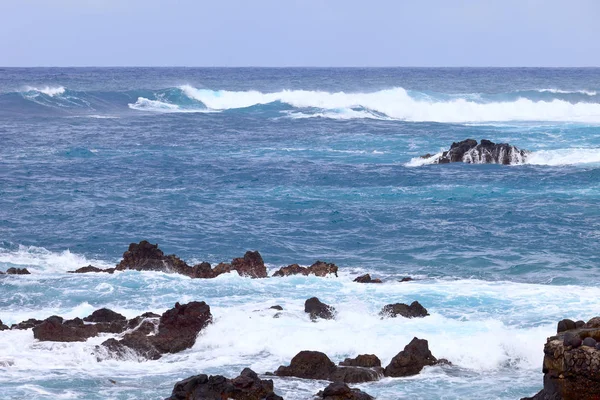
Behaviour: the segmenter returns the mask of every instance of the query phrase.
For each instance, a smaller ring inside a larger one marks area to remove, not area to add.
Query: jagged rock
[[[213,278],[216,276],[214,271],[212,270],[211,265],[211,264],[207,262],[203,262],[201,263],[193,266],[192,269],[191,276],[194,278],[199,278],[208,279]]]
[[[133,329],[139,326],[139,325],[145,321],[150,319],[153,320],[160,318],[160,315],[151,312],[147,312],[128,321],[127,326],[128,329]],[[152,325],[156,325],[153,322]]]
[[[393,318],[399,315],[403,317],[410,318],[417,318],[424,317],[429,315],[427,311],[418,301],[415,301],[409,305],[401,303],[391,304],[384,306],[380,313],[381,317],[391,317]]]
[[[483,164],[485,163],[498,164],[520,164],[524,162],[529,152],[508,144],[502,143],[497,144],[485,139],[483,139],[479,145],[476,140],[469,139],[459,142],[454,142],[448,151],[444,152],[433,162],[437,164],[444,164],[454,162],[459,162]],[[423,156],[423,158],[432,158],[431,154],[430,157]]]
[[[95,310],[92,314],[84,318],[83,317],[83,321],[88,322],[97,322],[95,323],[103,322],[107,322],[126,321],[126,317],[107,308],[103,308],[101,309]]]
[[[383,282],[379,279],[372,279],[370,275],[371,274],[364,274],[354,279],[354,282],[363,283],[381,283]]]
[[[84,341],[98,334],[98,328],[94,325],[87,325],[79,318],[72,320],[63,321],[62,317],[53,316],[48,318],[38,325],[33,328],[34,338],[43,341],[67,342]]]
[[[334,381],[339,381],[349,383],[358,383],[378,380],[382,374],[381,369],[375,369],[359,367],[339,367],[334,364],[326,354],[316,351],[300,351],[291,361],[289,366],[280,366],[274,374],[278,376],[291,376],[306,379],[316,379]]]
[[[210,377],[204,374],[193,376],[182,381],[176,383],[171,395],[167,400],[221,400],[225,399],[242,400],[284,400],[273,392],[273,380],[261,380],[255,372],[246,367],[237,378],[229,379],[219,375]]]
[[[17,324],[13,324],[10,329],[15,329],[24,330],[32,328],[42,323],[44,321],[42,320],[32,319],[28,319]]]
[[[437,365],[438,361],[432,354],[428,347],[428,341],[423,339],[419,339],[415,337],[405,348],[392,359],[390,363],[385,369],[385,376],[392,377],[399,377],[415,375],[419,373],[425,366]]]
[[[91,265],[87,265],[89,266],[82,267],[74,271],[68,271],[68,273],[98,273],[103,272],[107,273],[112,274],[115,272],[115,268],[102,269]]]
[[[305,301],[305,312],[309,314],[312,321],[314,321],[319,318],[326,319],[333,319],[335,315],[336,309],[322,302],[318,298],[314,297],[309,299]]]
[[[303,267],[297,264],[292,264],[286,267],[281,268],[273,274],[274,278],[276,276],[282,277],[284,276],[297,275],[303,275],[307,276],[312,274],[313,275],[321,277],[324,277],[330,274],[337,276],[338,267],[332,263],[326,263],[321,261],[317,261],[309,267]]]
[[[127,251],[123,254],[123,258],[116,267],[116,270],[158,271],[165,272],[175,272],[190,276],[193,269],[187,265],[183,260],[174,255],[165,256],[162,250],[159,249],[157,244],[154,245],[144,240],[139,243],[131,243]]]
[[[11,329],[8,326],[3,324],[2,320],[0,320],[0,331]]]
[[[373,400],[374,398],[366,393],[358,389],[354,389],[349,387],[345,383],[339,382],[333,382],[322,391],[317,394],[318,397],[325,400]]]
[[[362,354],[353,359],[351,358],[347,358],[343,361],[338,364],[341,366],[353,366],[371,368],[377,367],[381,367],[381,362],[379,358],[375,355],[369,354]]]
[[[101,344],[111,357],[123,358],[132,353],[146,359],[159,359],[162,354],[179,352],[193,346],[200,331],[208,325],[212,320],[209,306],[204,302],[191,302],[183,305],[176,303],[175,307],[165,312],[160,318],[158,328],[155,329],[153,323],[144,324],[140,322],[147,318],[151,318],[156,314],[143,314],[148,317],[140,316],[135,319],[136,324],[129,323],[130,328],[138,326],[135,330],[124,335],[121,340],[109,339]],[[97,352],[103,352],[100,347]]]
[[[11,275],[23,275],[32,274],[26,269],[28,268],[17,268],[11,267],[13,268],[9,268],[6,272],[6,274]]]
[[[267,272],[266,267],[262,258],[258,251],[247,251],[243,258],[234,258],[231,264],[231,268],[239,273],[240,276],[248,276],[252,278],[263,278],[267,277]]]
[[[543,390],[530,399],[539,400],[595,400],[600,398],[600,351],[597,343],[600,339],[600,330],[597,325],[600,320],[600,317],[595,317],[582,326],[570,320],[564,320],[560,321],[557,335],[548,338],[544,348],[543,373],[544,371]]]

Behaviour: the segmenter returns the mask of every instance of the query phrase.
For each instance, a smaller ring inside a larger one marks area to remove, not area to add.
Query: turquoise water
[[[434,367],[410,379],[389,379],[359,386],[379,398],[466,399],[473,398],[516,399],[541,389],[542,346],[560,318],[589,319],[597,314],[600,250],[600,69],[1,69],[0,84],[0,271],[13,266],[30,268],[32,276],[0,276],[0,319],[8,324],[54,314],[83,317],[98,307],[109,307],[131,318],[145,311],[163,312],[177,301],[206,300],[216,319],[190,350],[152,362],[116,361],[97,363],[91,351],[105,336],[82,343],[36,343],[30,331],[0,331],[0,388],[7,398],[160,399],[167,396],[176,380],[202,372],[235,376],[247,365],[259,372],[273,371],[301,350],[323,350],[335,361],[361,353],[376,353],[385,364],[415,336],[428,339],[434,356],[448,358],[456,367]],[[292,263],[308,265],[318,259],[336,263],[342,271],[338,279],[295,277],[254,281],[230,275],[206,281],[176,276],[128,271],[114,275],[71,276],[65,272],[91,263],[101,267],[116,264],[130,242],[147,239],[190,262],[230,260],[253,248],[259,250],[271,270]],[[507,142],[534,152],[525,165],[422,165],[417,156],[438,151],[466,138]],[[420,320],[379,320],[376,314],[385,303],[417,301],[429,309],[431,316]],[[308,399],[325,385],[321,382],[275,379],[275,389],[287,399]],[[305,298],[316,296],[340,310],[339,320],[311,323],[302,311]],[[350,282],[365,271],[388,282],[375,288]],[[276,320],[266,307],[280,303],[287,311]],[[411,274],[423,280],[396,284],[395,279]]]

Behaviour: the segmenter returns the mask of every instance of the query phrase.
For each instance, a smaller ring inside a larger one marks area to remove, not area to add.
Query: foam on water
[[[24,88],[24,93],[33,92],[40,94],[43,94],[51,97],[58,96],[64,94],[66,90],[65,87],[61,86],[55,87],[47,86],[39,88],[28,86]]]

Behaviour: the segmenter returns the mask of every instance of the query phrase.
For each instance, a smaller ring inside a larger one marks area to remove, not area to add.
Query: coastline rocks
[[[3,324],[2,320],[0,320],[0,331],[7,330],[11,329],[6,325]]]
[[[484,139],[478,144],[476,140],[470,139],[453,143],[448,151],[444,151],[434,162],[436,164],[443,164],[455,162],[459,162],[479,164],[502,164],[506,165],[513,164],[522,164],[530,152],[505,143],[495,143]],[[421,157],[427,159],[433,157],[428,154]]]
[[[600,317],[596,317],[583,324],[567,320],[559,321],[557,335],[548,338],[544,347],[543,374],[543,390],[528,400],[594,400],[600,398],[600,350],[596,344],[600,339]]]
[[[123,258],[115,269],[120,271],[125,270],[150,271],[175,272],[188,275],[190,267],[183,261],[174,255],[165,256],[162,250],[159,249],[157,244],[154,245],[144,240],[139,243],[130,243],[128,250],[123,254]]]
[[[83,321],[88,322],[93,322],[97,323],[104,322],[109,322],[126,321],[126,317],[107,308],[103,308],[95,311],[87,317],[83,318]]]
[[[273,277],[278,276],[280,277],[294,275],[314,275],[320,277],[324,277],[331,274],[337,277],[338,267],[332,263],[328,263],[320,261],[317,261],[309,267],[303,267],[297,264],[292,264],[286,267],[281,268],[273,274]]]
[[[6,270],[6,274],[9,275],[23,275],[32,274],[26,269],[28,268],[17,268],[13,267]]]
[[[419,373],[425,366],[432,366],[438,364],[438,360],[434,357],[428,347],[428,341],[423,339],[419,339],[415,337],[409,344],[405,346],[404,350],[399,353],[392,359],[390,363],[385,369],[385,376],[390,377],[401,377],[415,375]],[[448,363],[445,359],[443,363]]]
[[[333,382],[322,391],[317,394],[318,398],[326,400],[373,400],[374,398],[366,393],[358,389],[354,389],[349,387],[345,383],[339,382]]]
[[[25,321],[19,322],[21,323],[11,325],[11,329],[15,329],[24,330],[32,328],[44,322],[43,320],[39,320],[35,319],[32,318]]]
[[[38,325],[33,328],[34,338],[43,341],[68,342],[84,341],[91,337],[96,336],[99,332],[98,327],[94,325],[85,325],[82,319],[77,318],[70,320],[64,321],[63,318],[57,316],[53,316],[48,318]]]
[[[275,373],[276,376],[285,377],[294,377],[306,379],[315,379],[349,383],[359,383],[379,380],[382,371],[374,369],[354,366],[351,367],[337,366],[332,362],[326,354],[316,351],[302,351],[292,358],[289,366],[280,366]]]
[[[284,400],[273,392],[273,380],[261,380],[255,372],[246,367],[237,378],[229,379],[219,375],[213,376],[208,376],[204,374],[193,376],[176,383],[171,395],[167,400],[221,400],[225,399],[244,400]]]
[[[240,276],[247,276],[253,278],[263,278],[267,277],[267,272],[266,267],[262,258],[258,251],[247,251],[242,258],[235,258],[232,260],[231,267],[232,269],[237,271]]]
[[[114,274],[115,268],[101,269],[91,265],[87,265],[89,266],[82,267],[76,270],[72,271],[68,271],[68,273],[96,273],[105,272],[110,274]]]
[[[311,320],[315,321],[320,318],[323,319],[333,319],[336,311],[333,307],[321,302],[318,298],[314,297],[306,300],[305,305],[305,312],[310,315]]]
[[[354,279],[354,282],[363,283],[381,283],[383,282],[379,279],[372,279],[370,275],[371,274],[364,274]]]
[[[409,282],[414,280],[413,278],[409,277],[404,277],[400,280],[398,281],[401,282]]]
[[[347,358],[343,361],[338,364],[341,366],[352,366],[370,368],[381,367],[381,362],[379,358],[375,355],[369,354],[362,354],[353,359],[351,358]]]
[[[155,333],[154,325],[150,323],[146,324],[142,321],[143,316],[137,317],[138,328],[124,336],[121,340],[110,339],[100,344],[107,350],[110,357],[123,358],[133,354],[145,359],[157,359],[166,353],[176,353],[193,346],[200,331],[213,321],[209,306],[204,302],[191,302],[183,305],[176,303],[175,307],[167,311],[161,316]]]
[[[427,310],[417,301],[415,301],[409,305],[402,303],[390,304],[383,307],[379,314],[383,317],[387,317],[394,318],[399,315],[406,318],[421,318],[429,315]]]

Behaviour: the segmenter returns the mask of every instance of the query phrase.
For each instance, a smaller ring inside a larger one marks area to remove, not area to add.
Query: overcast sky
[[[600,66],[600,0],[0,0],[0,66]]]

